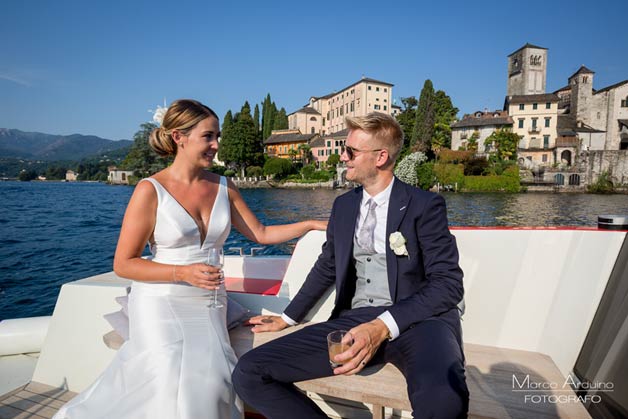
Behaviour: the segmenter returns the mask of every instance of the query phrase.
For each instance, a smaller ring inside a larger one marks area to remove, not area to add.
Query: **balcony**
[[[528,129],[528,133],[533,134],[537,134],[541,132],[541,129],[538,127],[534,126]]]
[[[556,139],[556,146],[559,147],[577,147],[579,144],[579,139],[575,137],[560,138],[560,137]]]

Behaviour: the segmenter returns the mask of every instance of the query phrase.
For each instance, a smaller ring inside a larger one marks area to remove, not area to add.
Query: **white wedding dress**
[[[133,281],[128,303],[129,327],[129,339],[119,350],[110,365],[92,385],[61,408],[53,419],[91,419],[100,418],[123,419],[157,418],[178,419],[241,419],[243,415],[242,403],[235,394],[231,381],[231,374],[236,362],[236,355],[231,347],[226,324],[227,297],[223,287],[219,292],[219,299],[223,305],[221,309],[207,307],[213,297],[213,292],[181,283],[154,283]],[[183,207],[153,178],[144,179],[154,184],[158,199],[156,222],[151,250],[155,262],[180,265],[205,262],[209,247],[222,247],[230,231],[230,207],[226,179],[221,177],[219,190],[211,214],[206,237],[203,244],[196,223]]]

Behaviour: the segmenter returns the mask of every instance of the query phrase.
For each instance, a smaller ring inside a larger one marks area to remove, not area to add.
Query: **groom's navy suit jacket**
[[[389,288],[393,305],[388,308],[402,333],[415,324],[430,319],[444,320],[451,327],[460,343],[460,323],[457,305],[463,298],[463,273],[458,264],[459,258],[455,238],[449,233],[445,201],[440,195],[420,190],[395,178],[389,202],[386,232],[386,258]],[[336,318],[342,310],[350,309],[355,290],[356,276],[353,254],[354,236],[362,195],[362,186],[338,197],[334,202],[327,230],[327,240],[318,259],[300,290],[285,310],[285,314],[297,322],[302,320],[329,287],[335,284],[336,298],[331,318]],[[397,230],[405,237],[408,255],[396,256],[389,246],[389,235]]]

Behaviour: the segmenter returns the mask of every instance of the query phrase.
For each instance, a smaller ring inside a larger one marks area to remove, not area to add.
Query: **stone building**
[[[560,108],[564,117],[562,128],[583,133],[577,137],[581,140],[582,149],[586,151],[591,150],[628,150],[628,80],[623,81],[597,90],[593,87],[595,72],[583,65],[572,75],[568,79],[568,85],[554,92],[560,97]]]
[[[491,152],[491,146],[484,144],[485,140],[494,132],[500,129],[507,128],[512,128],[513,120],[506,111],[498,110],[491,112],[486,110],[476,112],[470,115],[465,115],[460,121],[456,122],[451,125],[452,132],[451,149],[454,150],[469,149],[469,141],[476,141],[478,154]]]
[[[508,56],[508,69],[507,96],[542,94],[546,93],[547,53],[547,49],[527,43],[523,46]]]
[[[108,169],[108,183],[112,184],[123,185],[129,185],[129,179],[134,173],[133,171],[121,170],[114,166],[110,166]]]
[[[78,173],[75,172],[71,170],[67,170],[65,176],[65,180],[68,181],[77,181]]]
[[[345,116],[362,116],[375,111],[389,114],[393,114],[392,91],[393,84],[369,78],[362,77],[362,79],[336,92],[319,97],[312,96],[306,106],[288,115],[289,130],[297,130],[306,134],[319,134],[323,136],[327,134],[332,134],[345,129]]]

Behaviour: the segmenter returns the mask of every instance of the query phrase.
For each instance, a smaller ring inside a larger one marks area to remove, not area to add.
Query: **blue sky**
[[[323,95],[342,88],[365,76],[393,83],[393,98],[418,95],[425,79],[431,78],[436,88],[447,91],[462,114],[485,108],[501,108],[506,91],[507,56],[527,42],[549,48],[547,90],[551,92],[565,85],[568,77],[583,64],[595,71],[594,88],[601,88],[628,78],[628,33],[625,18],[628,14],[628,0],[587,2],[577,1],[476,2],[450,1],[271,2],[155,1],[19,0],[0,3],[0,127],[57,134],[87,133],[110,139],[130,139],[141,123],[151,119],[149,111],[163,102],[185,97],[196,98],[210,106],[222,117],[228,109],[238,110],[247,99],[254,107],[267,93],[290,113],[304,105],[311,95]]]

